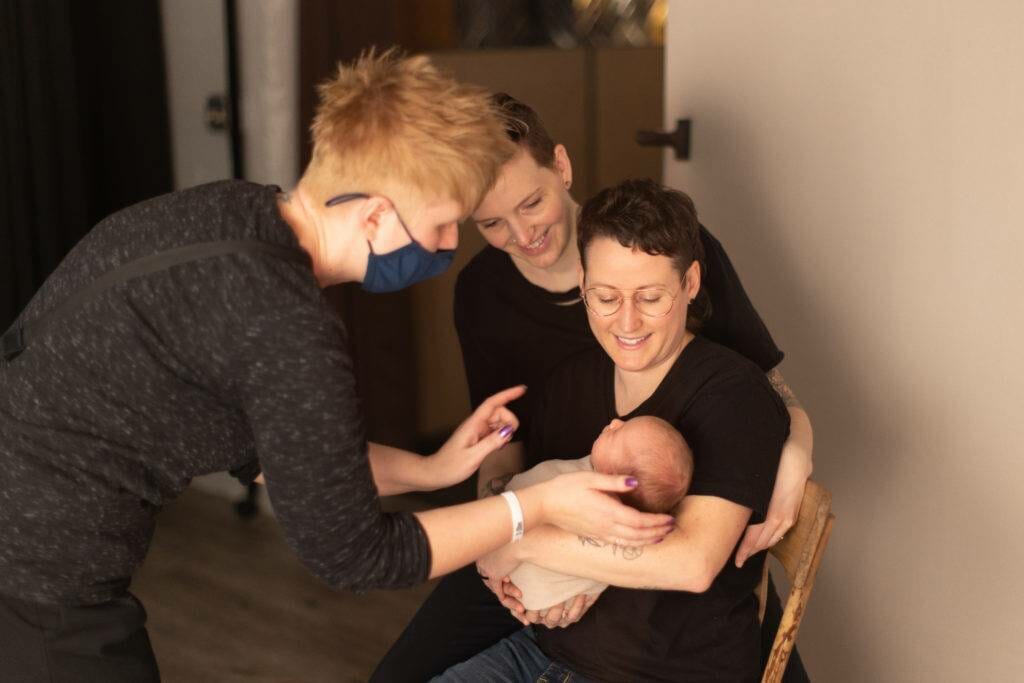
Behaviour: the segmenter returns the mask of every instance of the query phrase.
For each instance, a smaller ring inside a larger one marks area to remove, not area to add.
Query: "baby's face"
[[[595,471],[606,473],[614,472],[616,464],[621,460],[625,446],[625,428],[626,423],[618,419],[613,419],[604,429],[592,445],[591,454],[591,463]]]

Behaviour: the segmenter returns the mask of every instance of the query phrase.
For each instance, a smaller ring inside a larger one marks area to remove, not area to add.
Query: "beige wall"
[[[1024,474],[1024,361],[1018,347],[1024,327],[1024,236],[1024,2],[906,0],[901,3],[794,0],[786,2],[672,1],[667,36],[665,121],[693,117],[693,159],[685,164],[666,159],[666,180],[692,193],[707,225],[723,239],[760,311],[789,357],[782,369],[811,412],[817,437],[815,477],[834,491],[837,522],[799,642],[812,674],[822,681],[1012,681],[1024,676],[1020,624],[1024,622],[1024,539],[1020,498]]]

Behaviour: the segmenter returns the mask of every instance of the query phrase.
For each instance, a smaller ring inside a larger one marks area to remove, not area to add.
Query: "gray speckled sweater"
[[[382,513],[368,463],[362,422],[342,322],[324,303],[309,266],[262,254],[230,254],[175,266],[118,285],[89,299],[84,306],[39,338],[9,364],[0,363],[0,593],[45,603],[97,603],[124,591],[147,550],[155,513],[184,489],[194,475],[243,467],[259,458],[275,510],[289,543],[313,573],[335,586],[359,589],[410,585],[427,578],[430,551],[422,528],[412,515]],[[220,240],[257,240],[298,249],[297,240],[276,209],[276,188],[226,180],[182,191],[135,205],[104,219],[75,247],[18,318],[31,322],[104,272],[139,257],[192,243]]]

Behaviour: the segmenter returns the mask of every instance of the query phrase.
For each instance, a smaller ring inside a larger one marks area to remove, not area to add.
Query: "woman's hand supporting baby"
[[[637,547],[659,542],[675,527],[675,518],[668,514],[646,513],[624,504],[609,493],[625,493],[634,489],[638,484],[636,478],[582,471],[563,474],[542,483],[517,491],[517,496],[532,490],[542,491],[545,510],[548,523],[579,535],[622,547]]]
[[[477,568],[485,585],[493,592],[503,606],[509,610],[513,617],[520,621],[523,625],[540,624],[550,628],[564,628],[578,621],[595,602],[599,594],[581,594],[543,610],[527,610],[521,602],[523,592],[511,581],[510,576],[520,564],[515,555],[513,544],[509,544],[480,559],[477,563]]]
[[[547,515],[552,524],[575,531],[579,536],[592,539],[597,543],[632,548],[658,543],[675,528],[675,519],[672,515],[643,513],[610,497],[607,492],[625,492],[636,486],[636,480],[593,472],[573,472],[524,489],[520,493],[541,493]],[[477,567],[482,579],[503,605],[524,624],[541,623],[551,628],[564,627],[576,622],[594,602],[594,597],[582,595],[541,611],[527,611],[520,602],[521,592],[508,578],[520,563],[517,552],[518,544],[510,543],[479,559]]]

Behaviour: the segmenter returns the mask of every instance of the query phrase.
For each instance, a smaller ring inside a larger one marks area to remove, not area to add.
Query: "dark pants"
[[[427,599],[381,662],[371,678],[371,683],[420,683],[440,674],[452,666],[468,659],[522,628],[486,587],[477,574],[473,564],[444,578]],[[773,584],[769,582],[767,606],[762,632],[762,665],[765,663],[781,619],[781,604]],[[802,683],[810,681],[794,648],[783,679],[784,683]]]
[[[140,602],[130,593],[109,602],[91,606],[40,605],[0,595],[0,681],[7,683],[123,682],[146,683],[159,681],[158,669],[145,627],[146,613]]]

